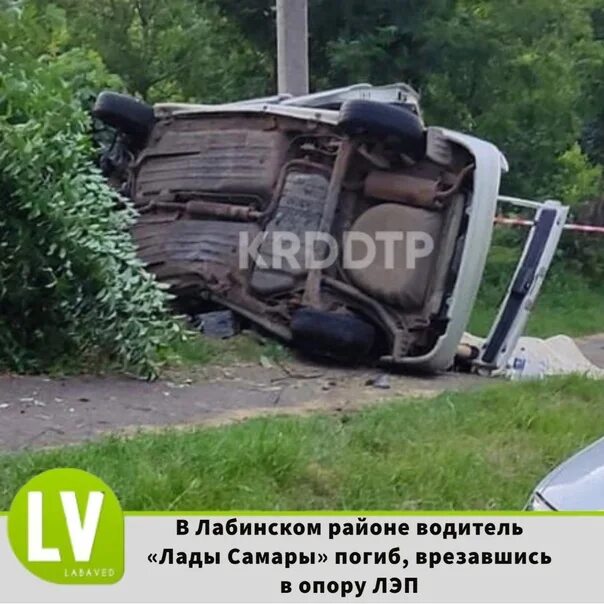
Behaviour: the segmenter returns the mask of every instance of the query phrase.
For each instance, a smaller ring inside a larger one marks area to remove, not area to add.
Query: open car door
[[[518,265],[490,332],[481,349],[478,357],[474,362],[478,368],[492,371],[505,369],[507,362],[524,330],[530,313],[536,300],[558,245],[567,217],[569,208],[556,201],[538,202],[503,196],[498,201],[534,210],[535,218]]]

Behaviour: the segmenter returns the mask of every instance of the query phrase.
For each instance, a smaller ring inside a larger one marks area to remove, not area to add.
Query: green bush
[[[134,371],[151,373],[155,352],[178,329],[165,312],[166,296],[136,258],[134,246],[127,231],[134,213],[107,185],[91,162],[92,148],[89,136],[89,117],[82,107],[82,98],[108,78],[100,62],[93,54],[80,51],[50,53],[38,56],[31,54],[28,38],[22,36],[26,16],[4,13],[0,31],[0,40],[10,40],[0,46],[0,197],[2,205],[0,224],[0,365],[18,371],[38,371],[68,361],[102,357]]]

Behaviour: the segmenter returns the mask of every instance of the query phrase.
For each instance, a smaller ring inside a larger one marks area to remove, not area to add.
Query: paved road
[[[279,367],[267,368],[245,364],[234,368],[208,368],[191,383],[184,378],[150,383],[120,376],[102,377],[89,376],[54,379],[44,377],[0,376],[0,451],[40,447],[87,440],[106,432],[129,432],[141,427],[149,428],[173,425],[198,424],[216,424],[261,414],[282,413],[302,413],[319,409],[336,412],[399,395],[410,396],[432,396],[442,391],[478,385],[484,380],[471,376],[448,375],[430,379],[406,376],[388,376],[390,389],[378,389],[365,383],[380,374],[376,371],[327,368],[295,362],[287,364],[287,372]]]
[[[432,396],[444,390],[480,387],[487,379],[469,375],[449,374],[431,378],[396,375],[388,376],[390,388],[382,390],[367,385],[367,381],[379,375],[378,370],[331,368],[295,361],[283,366],[265,367],[254,365],[243,365],[229,368],[207,367],[192,380],[180,375],[173,380],[149,383],[126,377],[102,377],[90,376],[53,379],[46,377],[0,376],[0,451],[42,447],[88,440],[108,432],[131,432],[137,429],[192,424],[216,424],[261,414],[282,413],[303,413],[320,409],[329,412],[340,412],[364,405],[379,404],[383,399],[398,396]],[[584,340],[580,343],[583,350],[595,362],[604,368],[604,336]]]

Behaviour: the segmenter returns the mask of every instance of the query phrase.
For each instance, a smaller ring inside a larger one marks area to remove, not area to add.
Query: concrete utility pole
[[[289,93],[295,96],[307,94],[309,90],[308,43],[308,0],[276,0],[277,16],[278,70],[278,93]]]

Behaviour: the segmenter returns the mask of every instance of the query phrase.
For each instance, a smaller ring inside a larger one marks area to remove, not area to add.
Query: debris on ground
[[[264,355],[261,355],[259,361],[261,366],[266,369],[270,369],[273,368],[273,364],[270,360],[269,358]]]
[[[192,322],[195,327],[207,337],[219,339],[226,339],[236,336],[240,331],[240,325],[234,313],[229,310],[221,310],[193,315]]]
[[[326,381],[322,384],[321,390],[325,391],[329,391],[333,388],[337,387],[339,383],[335,380],[331,379]]]
[[[290,379],[297,379],[302,380],[315,379],[323,377],[324,373],[315,371],[313,372],[301,372],[291,368],[286,364],[282,362],[276,361],[277,366],[287,375],[278,377],[272,378],[271,382],[276,382],[285,380]]]
[[[381,374],[372,379],[367,380],[366,385],[371,386],[375,388],[382,389],[390,389],[390,379],[388,374]]]

